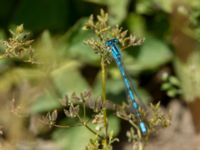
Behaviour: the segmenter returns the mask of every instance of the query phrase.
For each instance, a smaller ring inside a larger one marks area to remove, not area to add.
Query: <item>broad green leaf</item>
[[[161,87],[162,90],[171,90],[169,89],[173,88],[171,84],[167,82],[165,83],[163,83]]]
[[[53,134],[53,138],[63,149],[72,150],[84,150],[86,145],[89,143],[89,139],[95,137],[95,135],[93,134],[87,129],[83,126],[79,127],[74,127],[66,129],[57,129]],[[118,118],[113,116],[109,116],[108,118],[109,126],[109,132],[113,132],[114,137],[115,135],[116,137],[119,132],[120,128],[120,123]],[[94,125],[92,125],[91,126],[94,130]],[[78,140],[78,145],[77,143]]]
[[[89,139],[95,136],[83,126],[80,127],[75,127],[67,129],[60,129],[62,128],[55,130],[55,131],[52,136],[53,136],[53,139],[63,148],[61,149],[72,150],[85,150],[85,146],[89,143]]]
[[[36,41],[35,46],[35,55],[37,59],[37,61],[43,64],[53,66],[61,57],[59,56],[60,52],[60,51],[56,45],[55,41],[54,40],[49,31],[44,31],[38,41]]]
[[[63,46],[62,48],[64,52],[65,50],[65,55],[69,57],[77,59],[81,62],[90,64],[94,65],[95,63],[96,65],[99,60],[99,56],[94,53],[92,49],[88,46],[84,44],[84,41],[95,36],[94,34],[88,31],[82,29],[86,20],[84,17],[83,19],[79,20],[66,34],[62,37],[61,38],[60,42]]]
[[[66,94],[68,94],[74,92],[81,92],[87,90],[89,87],[86,81],[81,74],[78,68],[79,64],[76,64],[79,62],[72,61],[71,62],[67,62],[56,69],[51,73],[52,81],[57,89],[63,96]]]
[[[32,105],[31,108],[30,107],[32,113],[38,113],[43,112],[50,111],[54,109],[59,107],[60,105],[59,100],[58,102],[58,97],[57,97],[50,92],[51,91],[46,90],[42,95],[38,97]]]
[[[9,91],[10,88],[15,84],[17,85],[24,81],[34,81],[38,79],[43,76],[43,73],[40,71],[36,69],[20,68],[13,68],[7,64],[2,64],[8,62],[4,62],[0,61],[0,66],[2,70],[1,70],[3,74],[1,75],[0,82],[0,91]]]
[[[140,14],[151,14],[153,10],[152,8],[153,2],[153,0],[139,0],[136,4],[136,12]]]
[[[48,111],[59,107],[60,105],[58,100],[67,94],[71,94],[72,92],[76,92],[78,93],[88,89],[88,85],[84,78],[81,75],[78,69],[79,64],[78,66],[77,62],[73,61],[68,61],[70,62],[67,62],[56,69],[53,70],[50,74],[50,81],[51,79],[50,87],[46,87],[46,91],[40,96],[38,97],[36,101],[33,105],[32,108],[32,112],[39,112]]]
[[[108,96],[109,97],[107,98],[111,100],[116,98],[117,96],[118,100],[116,101],[121,101],[122,99],[124,100],[125,98],[121,96],[118,95],[122,95],[120,94],[124,93],[124,88],[123,79],[122,81],[121,76],[118,77],[120,78],[107,78],[106,81],[106,92]],[[101,96],[102,92],[102,84],[101,77],[101,73],[100,71],[96,78],[95,82],[93,86],[93,91],[95,96]],[[119,73],[117,69],[116,71],[118,73]],[[114,69],[108,68],[112,70]],[[109,70],[108,72],[110,72]],[[112,77],[112,74],[111,75]]]
[[[171,13],[173,8],[174,2],[174,0],[166,0],[168,1],[162,0],[155,0],[155,3],[159,4],[159,5],[162,9],[163,10],[166,12],[170,13],[170,11]]]
[[[171,76],[169,77],[169,81],[172,85],[179,86],[180,86],[180,82],[177,77],[173,76]]]
[[[135,55],[135,58],[131,57],[127,55],[124,56],[126,66],[128,71],[132,74],[134,74],[144,70],[151,70],[155,69],[164,64],[168,62],[172,59],[172,53],[167,45],[161,41],[155,38],[147,38],[142,46],[139,47],[139,49],[133,49],[132,53]]]
[[[107,93],[117,94],[121,93],[124,88],[123,79],[122,81],[121,75],[118,69],[119,68],[113,68],[109,67],[108,66],[107,71],[110,76],[110,78],[107,78],[106,81],[106,89]],[[94,84],[94,89],[95,93],[99,93],[97,94],[101,95],[102,86],[101,71],[99,71],[99,73],[96,78],[96,82]]]
[[[170,97],[175,97],[177,94],[177,90],[175,89],[171,89],[167,91],[167,95]]]
[[[125,18],[127,14],[127,9],[129,2],[129,0],[108,0],[108,11],[110,15],[110,21],[112,25],[121,24],[122,22]]]
[[[140,37],[144,36],[144,35],[146,31],[146,26],[145,19],[140,15],[134,13],[130,13],[127,18],[126,21],[126,23],[130,32],[130,33],[134,33],[134,35],[138,36],[142,36]]]
[[[128,93],[126,92],[126,88],[124,84],[123,79],[119,70],[117,67],[113,68],[110,67],[108,71],[110,78],[107,78],[106,82],[106,86],[107,98],[115,103],[118,103],[123,101],[127,101]],[[140,96],[137,98],[141,99],[142,103],[144,103],[148,102],[151,98],[150,94],[141,87],[138,87],[135,81],[134,81],[135,79],[131,77],[129,77],[129,79],[132,85],[134,85],[134,86],[136,93],[134,93]],[[96,96],[100,96],[102,91],[101,74],[100,72],[99,75],[98,75],[93,89]]]
[[[118,118],[114,116],[109,116],[108,120],[109,124],[108,130],[109,132],[113,132],[115,137],[116,135],[117,137],[118,132],[119,134],[120,128],[120,122],[119,118]]]

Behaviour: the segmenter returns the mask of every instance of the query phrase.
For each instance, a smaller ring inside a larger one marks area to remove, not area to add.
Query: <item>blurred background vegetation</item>
[[[7,150],[17,149],[22,150],[30,150],[26,147],[34,147],[31,149],[50,149],[55,150],[59,149],[76,150],[83,149],[92,135],[84,127],[73,127],[69,129],[53,128],[49,128],[40,122],[40,115],[56,109],[62,111],[59,100],[63,98],[66,94],[77,93],[90,89],[96,97],[101,95],[100,63],[99,56],[94,53],[83,41],[93,36],[92,32],[81,30],[91,13],[97,15],[102,7],[110,14],[110,25],[120,25],[136,36],[145,38],[145,42],[140,46],[128,48],[123,53],[126,67],[130,75],[138,87],[141,96],[145,103],[161,101],[162,107],[166,109],[169,103],[175,99],[179,99],[180,103],[184,103],[191,111],[196,133],[200,133],[200,111],[198,110],[200,93],[200,64],[199,45],[200,29],[199,25],[200,13],[200,0],[90,0],[0,0],[0,40],[6,40],[11,36],[9,29],[14,30],[17,25],[23,24],[25,29],[31,33],[33,53],[33,62],[40,62],[38,63],[32,63],[19,59],[1,58],[0,63],[0,129],[2,129],[0,141],[5,146]],[[125,100],[125,92],[123,82],[121,78],[120,73],[114,64],[110,64],[108,72],[109,76],[107,80],[107,91],[108,99],[119,103]],[[109,118],[111,126],[117,136],[121,134],[127,126],[114,116],[110,115]],[[74,123],[70,120],[66,119],[64,115],[58,117],[58,123]],[[0,53],[3,54],[6,48],[0,44]]]

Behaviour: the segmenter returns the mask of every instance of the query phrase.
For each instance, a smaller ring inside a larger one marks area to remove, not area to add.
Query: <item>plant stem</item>
[[[142,136],[140,130],[136,124],[131,120],[129,120],[129,123],[137,130],[137,134],[140,140],[142,139]]]
[[[86,117],[86,105],[84,101],[83,108],[83,114],[85,120]]]
[[[77,117],[82,125],[87,128],[90,132],[97,136],[101,138],[104,138],[100,135],[94,130],[87,125],[87,124],[88,123],[81,119],[81,118],[78,114]]]
[[[138,127],[133,121],[129,120],[129,122],[137,131],[137,133],[139,141],[138,146],[139,150],[144,150],[144,143],[142,141],[142,136],[139,128]]]
[[[104,122],[105,135],[107,138],[108,134],[108,129],[107,114],[106,107],[104,107],[106,102],[106,71],[104,59],[105,58],[101,57],[101,71],[102,85],[102,94],[103,108]]]

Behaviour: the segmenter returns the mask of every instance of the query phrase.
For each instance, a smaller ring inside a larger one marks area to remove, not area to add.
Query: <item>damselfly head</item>
[[[116,38],[113,38],[113,39],[106,41],[105,45],[109,47],[110,47],[118,43],[120,41]]]

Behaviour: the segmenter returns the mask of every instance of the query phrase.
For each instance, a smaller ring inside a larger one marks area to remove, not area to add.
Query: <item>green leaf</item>
[[[78,62],[70,60],[67,61],[59,66],[57,66],[57,68],[52,70],[52,72],[49,72],[49,80],[50,82],[48,87],[46,87],[46,91],[40,96],[38,97],[32,107],[32,112],[40,112],[47,111],[60,107],[59,101],[58,100],[63,97],[67,94],[71,94],[73,92],[81,92],[87,90],[89,87],[86,81],[82,76],[79,70],[79,68],[80,64]]]
[[[52,80],[55,86],[63,96],[66,94],[68,94],[74,92],[81,92],[86,90],[90,87],[89,86],[86,81],[83,77],[78,69],[79,63],[75,61],[70,61],[72,62],[67,62],[57,69],[54,70],[51,74]]]
[[[153,0],[141,0],[137,2],[136,5],[136,12],[140,14],[148,14],[152,13],[153,10],[152,9]]]
[[[73,61],[69,62],[67,62],[51,72],[50,75],[52,83],[51,82],[51,87],[46,87],[48,88],[42,95],[38,97],[36,101],[31,108],[32,112],[39,112],[48,111],[59,107],[60,105],[58,100],[62,97],[64,97],[64,95],[73,93],[74,92],[81,92],[89,88],[87,83],[83,77],[81,75],[78,69],[79,64],[78,66],[77,62]]]
[[[111,77],[106,80],[106,86],[107,98],[115,103],[122,102],[122,101],[126,101],[128,96],[126,94],[126,89],[124,84],[123,79],[119,70],[117,67],[113,68],[108,67],[108,73],[110,76]],[[136,87],[138,86],[134,87],[137,88],[136,91],[139,96],[138,98],[141,99],[142,102],[140,103],[147,103],[151,98],[150,94],[145,90],[141,88],[143,87]],[[93,87],[93,91],[97,97],[98,96],[101,95],[101,91],[102,89],[101,84],[102,86],[101,79],[101,72],[99,72],[98,77],[97,75],[96,81]],[[132,84],[135,84],[134,78],[132,78],[130,79]]]
[[[121,24],[122,22],[125,18],[127,14],[127,9],[129,2],[129,0],[108,0],[107,3],[108,7],[108,11],[110,15],[110,22],[112,25]]]
[[[172,85],[169,83],[163,83],[161,87],[162,90],[168,90],[172,88]]]
[[[53,62],[54,63],[58,61],[60,57],[59,57],[58,53],[59,55],[59,50],[56,46],[54,40],[51,35],[49,31],[45,30],[47,31],[44,31],[38,41],[37,40],[35,44],[36,46],[35,45],[36,52],[35,50],[35,55],[38,61],[38,62],[45,63],[45,65],[50,65],[51,67]]]
[[[130,13],[127,18],[126,23],[130,32],[130,33],[134,33],[134,35],[141,36],[141,37],[144,36],[144,35],[146,31],[145,32],[146,28],[146,25],[145,20],[142,16],[135,13]]]
[[[81,126],[83,127],[75,127],[68,129],[61,129],[61,128],[56,130],[53,134],[53,139],[60,145],[62,149],[69,150],[84,150],[86,145],[89,143],[89,139],[93,137],[94,135],[88,131],[85,127]]]
[[[169,78],[169,82],[174,85],[176,86],[180,86],[180,82],[177,77],[173,76],[170,76]]]
[[[89,143],[90,138],[93,138],[94,140],[95,135],[93,134],[87,129],[83,126],[79,127],[74,127],[67,129],[57,129],[53,134],[53,139],[63,148],[61,149],[74,150],[84,150],[86,145]],[[114,116],[110,116],[108,117],[109,127],[109,132],[113,132],[114,137],[115,135],[116,137],[120,130],[120,123],[118,118]],[[94,128],[94,125],[90,125],[93,126]],[[78,145],[77,143],[78,140]]]
[[[59,100],[58,102],[58,97],[57,97],[50,92],[51,91],[46,90],[42,95],[37,98],[31,107],[31,109],[30,107],[32,113],[36,113],[49,111],[59,107],[60,105]]]
[[[128,71],[132,73],[136,72],[137,73],[144,70],[151,70],[155,69],[164,64],[168,62],[172,59],[172,53],[167,45],[161,41],[157,39],[152,37],[153,38],[148,37],[150,38],[147,38],[142,46],[138,49],[134,49],[133,52],[132,52],[135,57],[134,59],[129,56],[124,57],[126,66]]]
[[[171,89],[167,91],[167,95],[170,97],[175,97],[177,94],[177,90],[175,89]]]
[[[108,120],[109,124],[109,129],[108,127],[109,132],[113,132],[113,135],[116,136],[117,136],[118,132],[119,134],[120,128],[120,122],[119,118],[118,118],[114,116],[109,116]]]
[[[162,0],[155,0],[155,3],[160,4],[158,5],[162,8],[161,9],[168,13],[172,12],[173,6],[173,0],[164,1]]]
[[[125,95],[122,96],[121,94],[125,92],[124,88],[124,84],[120,74],[119,74],[120,76],[116,78],[114,77],[113,79],[113,77],[106,80],[106,92],[108,96],[108,99],[113,100],[115,100],[116,103],[116,99],[117,97],[117,102],[118,102],[125,99]],[[93,92],[95,96],[100,96],[102,91],[101,75],[101,71],[100,71],[96,78],[96,80],[93,87]],[[118,70],[114,69],[109,68],[108,72],[113,72],[115,70],[115,72],[119,73]],[[112,77],[112,74],[111,75]]]
[[[82,27],[83,27],[86,20],[86,18],[82,18],[84,19],[80,19],[62,38],[61,36],[61,41],[60,45],[63,45],[63,47],[62,47],[66,54],[68,58],[69,57],[77,59],[84,63],[87,63],[92,65],[97,64],[97,63],[99,60],[99,56],[94,53],[92,49],[88,46],[84,44],[84,40],[91,38],[94,34],[88,31],[83,30]]]
[[[9,91],[9,89],[11,89],[13,85],[17,85],[22,83],[22,81],[26,81],[26,80],[31,82],[32,81],[34,82],[42,76],[43,76],[43,73],[40,71],[36,69],[18,68],[12,68],[12,63],[6,59],[0,61],[0,66],[2,70],[0,70],[2,74],[0,80],[0,91]]]

